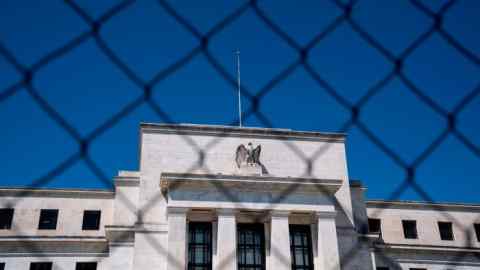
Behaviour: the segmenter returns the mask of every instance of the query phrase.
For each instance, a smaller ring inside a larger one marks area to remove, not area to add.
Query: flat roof
[[[70,198],[74,197],[83,198],[113,198],[115,194],[114,190],[106,189],[92,189],[58,188],[41,188],[19,187],[0,187],[0,196],[7,197],[49,197]]]
[[[367,208],[398,209],[415,209],[422,210],[449,211],[480,211],[480,204],[466,203],[439,202],[410,201],[408,200],[396,200],[392,201],[382,200],[366,200]]]
[[[343,142],[347,134],[343,133],[324,132],[306,131],[297,131],[289,129],[271,128],[242,127],[219,125],[179,124],[147,123],[143,122],[140,125],[141,130],[145,132],[153,132],[177,134],[190,135],[204,135],[230,137],[262,137],[282,139],[318,140],[338,141]]]

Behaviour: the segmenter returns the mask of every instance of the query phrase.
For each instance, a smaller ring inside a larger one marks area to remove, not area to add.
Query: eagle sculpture
[[[255,148],[253,148],[252,142],[248,143],[248,148],[246,147],[242,144],[237,147],[236,154],[236,162],[238,167],[240,168],[241,164],[245,163],[248,165],[252,166],[257,165],[261,165],[260,161],[261,145],[259,145]]]

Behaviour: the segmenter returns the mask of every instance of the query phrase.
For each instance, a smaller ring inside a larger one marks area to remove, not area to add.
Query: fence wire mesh
[[[251,11],[273,33],[296,52],[296,59],[285,67],[262,87],[253,91],[242,85],[242,97],[250,102],[251,106],[242,115],[244,119],[254,114],[264,127],[275,128],[268,115],[261,110],[265,97],[298,69],[303,69],[320,86],[317,91],[323,91],[330,96],[343,108],[349,112],[349,117],[337,132],[348,133],[354,126],[362,133],[391,160],[405,171],[405,177],[402,183],[396,187],[387,199],[392,200],[397,199],[408,188],[413,188],[423,200],[430,202],[435,201],[416,179],[417,170],[445,141],[448,136],[453,136],[469,150],[476,158],[480,158],[480,147],[458,128],[459,114],[480,95],[480,85],[472,89],[451,109],[447,109],[426,93],[404,71],[404,64],[414,52],[435,34],[442,38],[447,44],[480,70],[480,57],[455,38],[443,25],[444,18],[457,1],[446,1],[436,12],[419,0],[410,0],[410,5],[431,21],[430,26],[399,53],[394,53],[361,25],[353,16],[358,1],[343,2],[339,0],[332,1],[341,12],[304,45],[282,29],[282,25],[275,22],[257,1],[249,1],[239,6],[207,31],[203,33],[188,19],[180,14],[169,1],[157,0],[158,5],[196,40],[196,46],[173,63],[164,67],[148,80],[143,79],[111,48],[102,33],[102,28],[122,12],[132,7],[135,1],[122,1],[113,6],[96,19],[75,1],[67,0],[63,3],[78,15],[90,28],[86,31],[82,32],[61,46],[53,49],[31,65],[24,65],[0,39],[0,55],[21,75],[21,79],[3,88],[0,92],[0,105],[22,90],[64,131],[77,142],[78,150],[45,174],[37,177],[30,182],[30,187],[41,187],[82,160],[95,176],[107,186],[111,186],[110,176],[92,158],[90,151],[93,142],[128,116],[140,106],[146,105],[152,109],[164,123],[175,124],[170,112],[162,107],[152,96],[155,86],[183,68],[197,56],[203,55],[217,75],[235,89],[236,79],[232,72],[224,67],[209,46],[212,39],[246,12]],[[35,82],[35,78],[49,64],[68,55],[71,51],[92,40],[100,50],[138,89],[142,95],[126,104],[106,120],[98,124],[92,131],[85,135],[80,131],[44,97]],[[445,121],[446,125],[412,162],[404,159],[360,118],[364,105],[383,90],[388,83],[395,79],[399,80],[424,106],[432,110]],[[341,94],[311,63],[310,54],[313,49],[338,29],[342,25],[347,26],[391,64],[391,70],[382,78],[373,84],[357,102],[352,102]],[[208,150],[222,140],[221,136],[202,147],[187,135],[182,135],[183,140],[194,149],[198,156],[198,160],[187,172],[205,167]],[[305,177],[311,174],[313,162],[326,151],[325,147],[320,148],[312,155],[307,155],[293,144],[286,142],[287,146],[306,164]],[[135,203],[120,194],[115,194],[135,213],[139,212],[139,219],[155,205],[160,198],[155,198],[141,209],[136,209]],[[469,229],[454,217],[445,212],[441,206],[433,206],[445,217],[467,233]],[[342,256],[342,268],[349,264],[349,260],[359,249],[363,242],[360,242]],[[216,189],[227,196],[231,201],[240,203],[238,196],[218,183]],[[275,199],[275,203],[281,202],[297,190],[295,185]],[[149,239],[150,244],[161,253],[169,254],[155,239]],[[29,242],[25,248],[34,253],[43,253],[34,243]],[[458,252],[454,261],[462,261],[468,253]],[[390,260],[387,254],[382,254],[382,249],[375,249],[384,260]],[[358,234],[365,234],[364,228],[357,228]],[[234,119],[230,125],[238,125],[239,119]],[[469,243],[475,241],[469,233]],[[270,252],[277,252],[273,245]],[[28,196],[28,190],[23,195]]]

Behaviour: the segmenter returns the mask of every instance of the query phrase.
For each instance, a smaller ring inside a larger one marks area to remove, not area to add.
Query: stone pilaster
[[[318,225],[317,244],[317,262],[315,266],[315,270],[340,270],[340,264],[338,243],[336,227],[335,220],[336,212],[317,212]]]
[[[218,220],[217,225],[218,229],[217,238],[217,250],[216,263],[214,266],[214,270],[237,270],[237,239],[236,219],[234,210],[228,209],[221,209],[217,210]]]
[[[289,219],[288,221],[289,211],[271,211],[271,230],[270,257],[271,269],[280,270],[291,270],[291,260],[289,226]]]
[[[168,247],[167,266],[167,270],[185,270],[187,262],[186,263],[187,257],[186,249],[187,245],[187,231],[186,216],[188,209],[182,208],[168,208]]]

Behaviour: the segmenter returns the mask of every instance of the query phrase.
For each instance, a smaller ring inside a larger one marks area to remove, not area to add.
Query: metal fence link
[[[256,91],[242,87],[242,96],[252,104],[249,110],[243,113],[244,119],[252,115],[256,116],[264,127],[275,128],[268,116],[260,111],[266,95],[298,69],[303,69],[319,87],[317,91],[323,91],[330,96],[342,107],[350,112],[349,118],[338,131],[347,132],[355,127],[391,160],[405,171],[405,179],[390,195],[387,199],[396,199],[408,188],[413,188],[423,200],[433,202],[432,197],[419,184],[416,178],[417,170],[445,140],[450,135],[455,137],[478,158],[480,158],[480,147],[458,129],[458,117],[465,107],[480,95],[480,85],[471,90],[450,110],[443,107],[416,85],[404,71],[404,63],[412,54],[434,34],[438,34],[451,47],[480,70],[480,57],[466,47],[444,28],[443,21],[445,16],[457,1],[446,1],[438,11],[433,11],[418,0],[411,0],[409,4],[431,20],[429,27],[415,39],[401,52],[397,54],[385,47],[375,36],[370,33],[352,16],[358,1],[343,2],[339,0],[332,1],[341,11],[340,15],[334,18],[308,42],[304,46],[285,31],[254,0],[246,2],[235,9],[204,34],[190,21],[184,17],[166,0],[158,0],[158,4],[167,14],[196,39],[197,45],[170,65],[164,67],[148,80],[143,79],[111,49],[102,34],[102,28],[121,12],[131,7],[134,1],[129,0],[120,2],[95,19],[84,9],[73,0],[65,0],[64,4],[72,10],[89,26],[87,31],[80,33],[62,46],[53,49],[30,66],[24,66],[0,39],[0,55],[21,75],[21,79],[8,86],[0,86],[0,105],[18,92],[23,91],[63,130],[78,144],[77,150],[45,174],[31,180],[31,187],[41,187],[82,160],[95,176],[108,186],[112,186],[110,178],[104,171],[91,157],[90,149],[93,142],[101,135],[111,129],[143,104],[149,106],[163,122],[175,124],[169,112],[156,102],[152,97],[154,87],[183,68],[197,56],[204,55],[214,72],[234,88],[237,80],[231,72],[224,68],[209,46],[211,40],[225,28],[234,22],[247,11],[252,11],[268,29],[296,52],[296,59]],[[126,104],[105,121],[100,123],[85,137],[51,104],[42,95],[34,81],[37,75],[46,65],[63,57],[92,39],[99,49],[138,89],[142,95]],[[386,85],[397,78],[423,105],[430,108],[445,120],[446,126],[412,162],[406,161],[397,153],[360,119],[364,105],[371,99],[383,91]],[[336,88],[315,69],[309,58],[312,49],[337,30],[341,25],[347,25],[367,44],[374,49],[391,64],[391,70],[382,78],[374,83],[357,102],[353,103],[340,94]],[[198,153],[198,161],[190,167],[190,171],[203,166],[207,150],[217,144],[220,138],[211,141],[203,148],[187,135],[181,137]],[[309,176],[313,162],[327,149],[318,149],[312,156],[308,156],[292,144],[287,143],[288,147],[307,164],[305,174]],[[233,201],[238,202],[239,198],[217,183],[216,188]],[[279,203],[296,190],[294,186],[275,200]],[[152,199],[139,213],[146,213],[157,201]],[[152,238],[150,244],[163,253],[168,253]],[[136,211],[135,206],[128,198],[122,197],[131,211]],[[30,248],[33,252],[42,252],[33,244]],[[455,218],[448,216],[458,226],[462,226]],[[356,246],[346,254],[356,253]],[[237,125],[239,120],[235,119],[230,125]],[[460,261],[463,255],[459,254],[456,259]],[[348,259],[341,263],[348,264]]]

